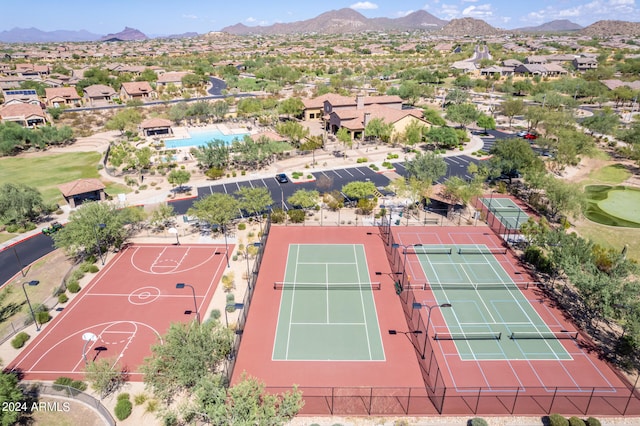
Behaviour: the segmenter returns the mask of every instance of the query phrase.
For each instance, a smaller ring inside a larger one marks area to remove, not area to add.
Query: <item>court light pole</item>
[[[40,331],[40,328],[36,319],[36,317],[29,299],[28,295],[26,291],[25,285],[33,286],[37,286],[40,282],[36,280],[30,280],[32,281],[22,283],[22,286],[28,306],[35,324],[36,326],[36,331]]]
[[[423,359],[425,359],[426,348],[428,337],[428,332],[430,324],[431,313],[434,308],[448,308],[452,307],[452,304],[448,303],[437,304],[433,305],[424,305],[418,302],[413,302],[413,309],[420,309],[424,307],[428,310],[427,321],[425,329],[425,341],[422,352],[421,357]]]
[[[225,240],[225,246],[226,250],[225,254],[227,263],[227,268],[231,267],[230,266],[229,255],[229,251],[227,235],[226,224],[221,224]]]
[[[410,245],[402,245],[404,244],[393,243],[391,248],[397,249],[401,247],[403,248],[403,269],[406,273],[407,267],[406,261],[407,253],[407,249],[410,248],[416,247],[420,247],[424,244],[419,243]],[[405,272],[403,279],[403,288],[405,284],[404,282],[406,278],[408,284],[408,281],[409,277]]]
[[[417,348],[410,336],[411,335],[418,335],[423,334],[421,330],[401,331],[400,331],[393,329],[389,329],[387,334],[391,335],[404,334],[409,340],[411,344],[414,348],[414,350],[419,351],[418,346]]]
[[[15,244],[14,246],[13,244],[12,248],[14,252],[16,258],[21,269],[21,275],[24,277],[26,277],[26,273],[24,271],[24,266],[17,252]]]
[[[200,323],[200,315],[198,309],[194,286],[191,285],[183,283],[177,283],[176,286],[177,289],[182,289],[186,287],[190,287],[193,295],[193,299],[195,310],[196,317],[199,325]],[[187,312],[191,313],[191,310]]]
[[[107,226],[105,225],[107,224],[101,223],[94,225],[94,229],[96,238],[96,245],[98,250],[98,254],[100,259],[103,266],[105,265],[105,260],[103,256],[102,257],[102,252],[100,244],[99,234],[98,233],[98,229],[103,229]]]

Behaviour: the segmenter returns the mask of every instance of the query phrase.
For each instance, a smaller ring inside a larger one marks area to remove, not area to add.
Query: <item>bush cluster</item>
[[[58,296],[58,303],[63,304],[67,302],[68,300],[68,296],[64,293],[63,293]]]
[[[20,332],[12,339],[11,344],[13,348],[18,349],[24,346],[25,343],[30,339],[30,335],[25,332]]]
[[[81,391],[85,391],[87,388],[87,384],[79,380],[74,380],[65,376],[57,378],[54,382],[53,388],[57,390],[66,390],[66,386]]]
[[[79,292],[81,288],[77,280],[69,280],[67,283],[67,289],[72,293],[77,293]]]
[[[477,418],[472,418],[468,423],[469,426],[488,426],[488,425],[487,421],[482,418],[479,418],[475,417]]]
[[[303,210],[299,209],[289,209],[287,213],[289,217],[289,220],[294,223],[300,223],[304,222],[305,218],[305,213]]]
[[[117,403],[114,409],[114,412],[118,420],[123,421],[131,415],[133,405],[129,399],[129,393],[123,393],[117,396]]]
[[[365,163],[369,160],[365,157],[361,157],[356,159],[357,163]]]
[[[545,255],[539,247],[534,246],[530,246],[525,249],[524,255],[524,260],[529,263],[533,265],[536,269],[544,273],[550,273],[552,270],[552,263],[550,259]]]
[[[46,311],[41,311],[36,313],[36,319],[39,324],[44,324],[48,322],[51,318],[51,315]]]

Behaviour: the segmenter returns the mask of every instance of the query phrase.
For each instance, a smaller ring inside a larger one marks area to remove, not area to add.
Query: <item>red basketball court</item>
[[[183,322],[196,319],[195,311],[204,314],[226,266],[225,247],[216,245],[171,245],[137,244],[130,246],[118,253],[59,315],[32,338],[29,344],[7,368],[20,370],[28,380],[54,380],[61,376],[81,378],[84,371],[85,362],[102,358],[111,359],[129,372],[130,380],[141,381],[143,376],[137,371],[144,359],[151,354],[150,346],[158,342],[161,335],[166,332],[171,322]],[[96,336],[96,341],[84,340],[92,334]],[[176,288],[176,283],[186,283],[185,288]]]

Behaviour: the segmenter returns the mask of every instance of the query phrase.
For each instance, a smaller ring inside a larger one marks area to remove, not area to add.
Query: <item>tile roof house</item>
[[[584,71],[592,69],[596,69],[598,66],[598,62],[596,58],[582,57],[581,57],[573,59],[573,64],[578,71]]]
[[[5,122],[15,122],[25,127],[37,126],[46,124],[47,120],[46,115],[40,104],[23,103],[21,102],[0,107],[0,121]]]
[[[144,81],[139,82],[128,82],[122,83],[120,93],[120,97],[123,101],[134,100],[134,99],[143,100],[156,99],[156,93],[148,82]]]
[[[159,75],[156,83],[156,87],[158,88],[171,84],[181,89],[182,85],[182,78],[191,73],[185,72],[168,72]]]
[[[325,111],[328,111],[328,122],[329,128],[332,133],[336,133],[340,128],[346,128],[353,140],[359,140],[364,139],[364,131],[368,123],[373,119],[380,119],[387,123],[392,123],[394,128],[392,136],[402,134],[407,126],[412,122],[417,120],[428,127],[428,123],[423,118],[423,114],[422,110],[416,109],[404,109],[382,104],[369,103],[365,103],[365,96],[358,96],[355,107],[341,108],[333,108],[329,101],[325,101]]]
[[[346,96],[331,93],[310,99],[303,99],[304,109],[304,120],[323,119],[328,119],[328,114],[334,110],[355,108],[357,106],[359,97]],[[366,96],[361,98],[364,106],[373,104],[384,105],[391,108],[402,109],[402,99],[398,96],[383,96]]]
[[[55,87],[53,88],[45,88],[45,92],[46,104],[50,107],[58,107],[63,105],[67,106],[71,106],[78,107],[82,105],[82,98],[78,94],[75,88],[71,87]]]
[[[78,205],[87,200],[94,201],[103,201],[106,199],[105,186],[99,179],[89,178],[85,179],[80,179],[57,186],[72,209]]]
[[[112,87],[105,85],[99,84],[95,84],[86,87],[83,91],[83,96],[86,102],[91,106],[98,106],[111,104],[112,98],[117,98],[118,94]]]

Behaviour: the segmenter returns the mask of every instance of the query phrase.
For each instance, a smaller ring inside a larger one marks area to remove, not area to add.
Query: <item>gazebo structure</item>
[[[153,118],[143,121],[140,125],[140,129],[143,135],[147,137],[163,135],[172,135],[173,133],[171,126],[172,126],[172,122],[170,120],[158,118]]]
[[[91,178],[81,179],[60,185],[58,186],[65,199],[72,209],[86,200],[95,201],[103,201],[106,199],[105,186],[99,179]]]

